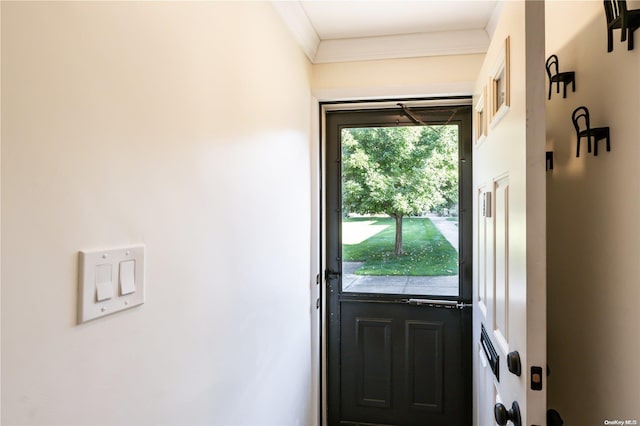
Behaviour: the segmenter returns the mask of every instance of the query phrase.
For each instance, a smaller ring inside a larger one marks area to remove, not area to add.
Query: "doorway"
[[[471,303],[472,221],[471,107],[469,99],[430,101],[431,106],[422,106],[415,103],[397,104],[385,108],[329,107],[325,115],[325,262],[326,266],[325,321],[327,369],[326,382],[328,424],[413,425],[467,425],[471,423],[472,407]]]

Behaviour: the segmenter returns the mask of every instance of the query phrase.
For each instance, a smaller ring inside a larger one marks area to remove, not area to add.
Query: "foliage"
[[[458,271],[458,253],[428,218],[405,218],[404,233],[405,256],[396,256],[392,249],[394,236],[393,219],[382,217],[345,219],[344,223],[375,220],[374,225],[390,225],[382,231],[357,244],[343,245],[343,261],[364,261],[364,265],[357,270],[355,274],[364,275],[426,276],[456,275]]]
[[[450,207],[458,203],[457,166],[457,147],[458,143],[457,126],[449,125],[439,126],[412,126],[357,128],[343,129],[342,136],[343,209],[345,213],[370,214],[386,214],[396,219],[396,255],[402,254],[402,217]]]
[[[415,215],[440,207],[451,207],[458,202],[457,173],[457,126],[448,126],[424,126],[344,129],[342,137],[343,161],[343,208],[348,212],[362,214]]]

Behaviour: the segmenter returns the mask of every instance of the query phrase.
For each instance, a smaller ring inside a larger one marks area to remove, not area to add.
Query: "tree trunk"
[[[400,255],[404,254],[403,247],[402,231],[403,217],[402,215],[392,215],[395,219],[395,254]]]

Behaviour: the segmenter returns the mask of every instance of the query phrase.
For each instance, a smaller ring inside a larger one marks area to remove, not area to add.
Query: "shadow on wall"
[[[568,425],[600,425],[606,420],[640,420],[637,404],[639,393],[630,377],[640,377],[640,367],[633,357],[640,351],[634,302],[640,298],[640,286],[630,284],[640,273],[637,258],[640,247],[637,237],[640,228],[634,218],[640,210],[640,195],[630,190],[640,178],[637,161],[640,157],[640,147],[636,133],[640,95],[640,50],[628,51],[626,43],[620,43],[620,30],[614,31],[614,51],[607,54],[606,20],[602,2],[547,2],[547,57],[556,53],[563,68],[576,72],[576,92],[568,91],[566,99],[554,92],[546,104],[547,134],[547,151],[554,151],[554,170],[547,172],[548,362],[552,373],[549,377],[548,407],[557,409]],[[597,157],[584,152],[576,159],[576,133],[571,120],[571,112],[581,105],[589,107],[592,127],[609,126],[611,131],[611,152],[601,149]]]

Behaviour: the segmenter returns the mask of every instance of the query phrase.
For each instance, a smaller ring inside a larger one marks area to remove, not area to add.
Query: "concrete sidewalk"
[[[432,214],[428,214],[427,216],[443,235],[452,245],[456,251],[459,251],[459,233],[458,226],[457,222],[450,221],[447,217],[443,217]]]

